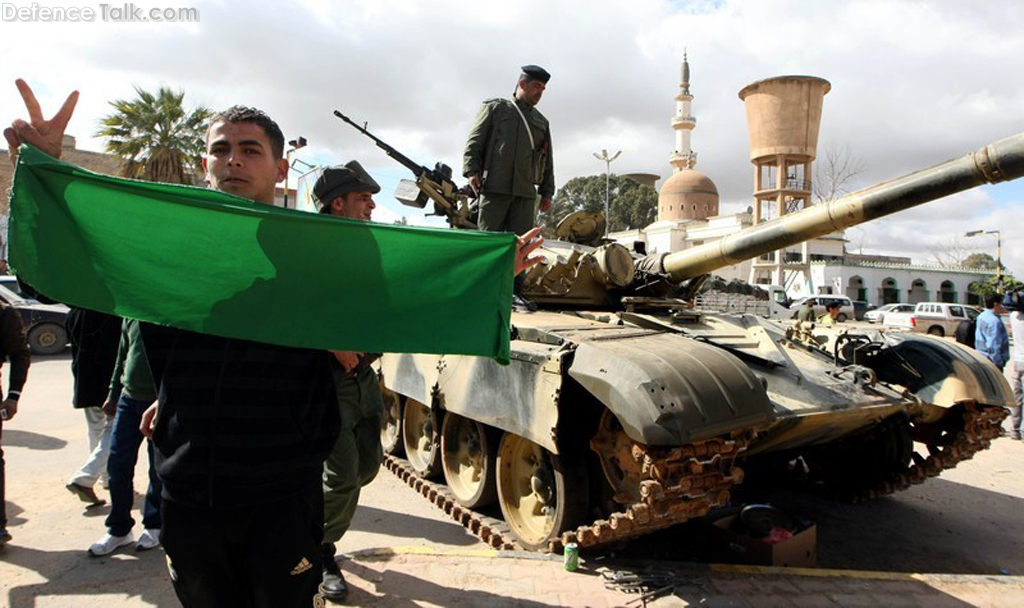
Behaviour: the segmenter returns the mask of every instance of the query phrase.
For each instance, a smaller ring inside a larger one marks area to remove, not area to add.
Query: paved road
[[[771,573],[689,572],[675,597],[661,604],[756,605],[779,595],[779,605],[847,605],[873,597],[877,601],[904,592],[919,598],[918,605],[1013,605],[1024,593],[1024,579],[1003,574],[1024,575],[1024,444],[1000,438],[994,448],[936,479],[896,496],[857,506],[838,504],[800,492],[778,490],[747,495],[746,500],[769,500],[790,511],[803,514],[818,522],[819,567],[902,572],[895,581],[869,577],[850,581],[850,574],[819,572],[829,577]],[[87,510],[63,488],[66,478],[85,458],[84,424],[81,414],[71,409],[69,358],[65,355],[35,361],[17,419],[3,429],[8,479],[8,509],[14,541],[0,553],[0,606],[177,606],[167,578],[162,551],[125,551],[106,558],[90,558],[84,550],[102,535],[106,507]],[[498,557],[385,471],[367,489],[355,522],[341,549],[356,556],[343,565],[354,585],[353,602],[374,606],[481,605],[622,605],[633,597],[606,590],[595,570],[568,576],[556,561],[514,555]],[[638,558],[653,558],[667,564],[696,555],[696,526],[680,528],[616,550],[615,556],[590,561],[590,567],[641,568]],[[919,577],[920,572],[998,577]],[[144,484],[140,462],[137,489]]]

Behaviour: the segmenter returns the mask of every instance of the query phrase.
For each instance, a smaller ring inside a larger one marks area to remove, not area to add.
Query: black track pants
[[[175,592],[185,608],[220,608],[228,606],[242,608],[302,608],[325,605],[319,590],[322,577],[322,561],[320,547],[323,530],[323,495],[318,484],[306,492],[262,505],[226,510],[193,507],[163,500],[161,540],[164,547]]]

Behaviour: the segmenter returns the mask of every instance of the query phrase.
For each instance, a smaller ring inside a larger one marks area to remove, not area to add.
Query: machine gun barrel
[[[477,229],[472,211],[467,199],[476,197],[468,186],[460,188],[451,180],[452,170],[442,163],[437,163],[433,170],[415,162],[367,130],[365,126],[361,126],[336,109],[333,114],[368,137],[389,156],[410,170],[416,177],[416,183],[402,179],[394,196],[403,204],[422,209],[432,200],[435,215],[445,216],[450,225],[455,227]]]
[[[338,110],[334,110],[334,115],[350,125],[374,141],[377,146],[386,152],[386,154],[413,172],[418,177],[431,171],[428,168],[413,161],[403,154],[367,130],[364,126],[360,126]]]
[[[662,261],[663,270],[675,281],[683,281],[773,251],[926,203],[982,184],[1013,180],[1024,175],[1024,132],[995,142],[962,157],[871,187],[832,201],[816,205],[745,229],[717,241],[668,255]]]

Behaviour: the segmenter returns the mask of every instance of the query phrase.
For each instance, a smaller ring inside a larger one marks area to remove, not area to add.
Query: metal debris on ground
[[[629,606],[641,606],[646,607],[648,602],[676,592],[680,587],[691,586],[699,587],[701,591],[706,591],[706,582],[686,577],[670,569],[659,569],[651,567],[638,572],[634,571],[605,569],[599,570],[606,588],[639,595],[625,603]]]

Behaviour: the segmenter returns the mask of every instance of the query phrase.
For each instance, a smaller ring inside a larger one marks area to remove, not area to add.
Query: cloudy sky
[[[83,93],[69,131],[84,149],[101,149],[103,142],[92,137],[111,99],[133,97],[133,88],[166,85],[186,90],[186,101],[219,109],[236,103],[259,106],[278,120],[289,139],[301,135],[311,143],[296,156],[315,165],[359,159],[382,183],[380,219],[414,214],[389,197],[396,180],[410,175],[355,131],[331,115],[339,108],[424,165],[440,160],[460,170],[462,145],[478,105],[486,98],[511,94],[520,64],[538,63],[554,74],[540,108],[552,122],[557,182],[604,172],[591,153],[603,149],[624,151],[612,171],[670,174],[667,157],[675,145],[670,122],[684,47],[689,52],[698,168],[718,184],[725,214],[749,206],[752,177],[743,104],[736,95],[749,82],[776,75],[807,74],[829,79],[833,88],[825,98],[819,148],[848,147],[865,164],[853,187],[863,187],[957,156],[997,139],[1024,131],[1024,4],[1013,0],[967,3],[958,1],[900,2],[613,0],[505,2],[406,0],[262,2],[135,2],[141,8],[195,7],[199,23],[103,22],[101,2],[40,3],[44,6],[91,7],[98,13],[94,21],[74,23],[2,21],[0,28],[7,52],[0,68],[0,117],[25,116],[12,79],[24,76],[36,90],[47,113],[54,112],[71,88]],[[1024,215],[1024,183],[984,187],[847,232],[851,250],[909,255],[922,262],[972,229],[1003,230],[1003,258],[1012,271],[1024,274],[1024,235],[1015,229]],[[993,238],[959,242],[966,249],[994,252]],[[27,0],[13,0],[7,4],[31,8]]]

